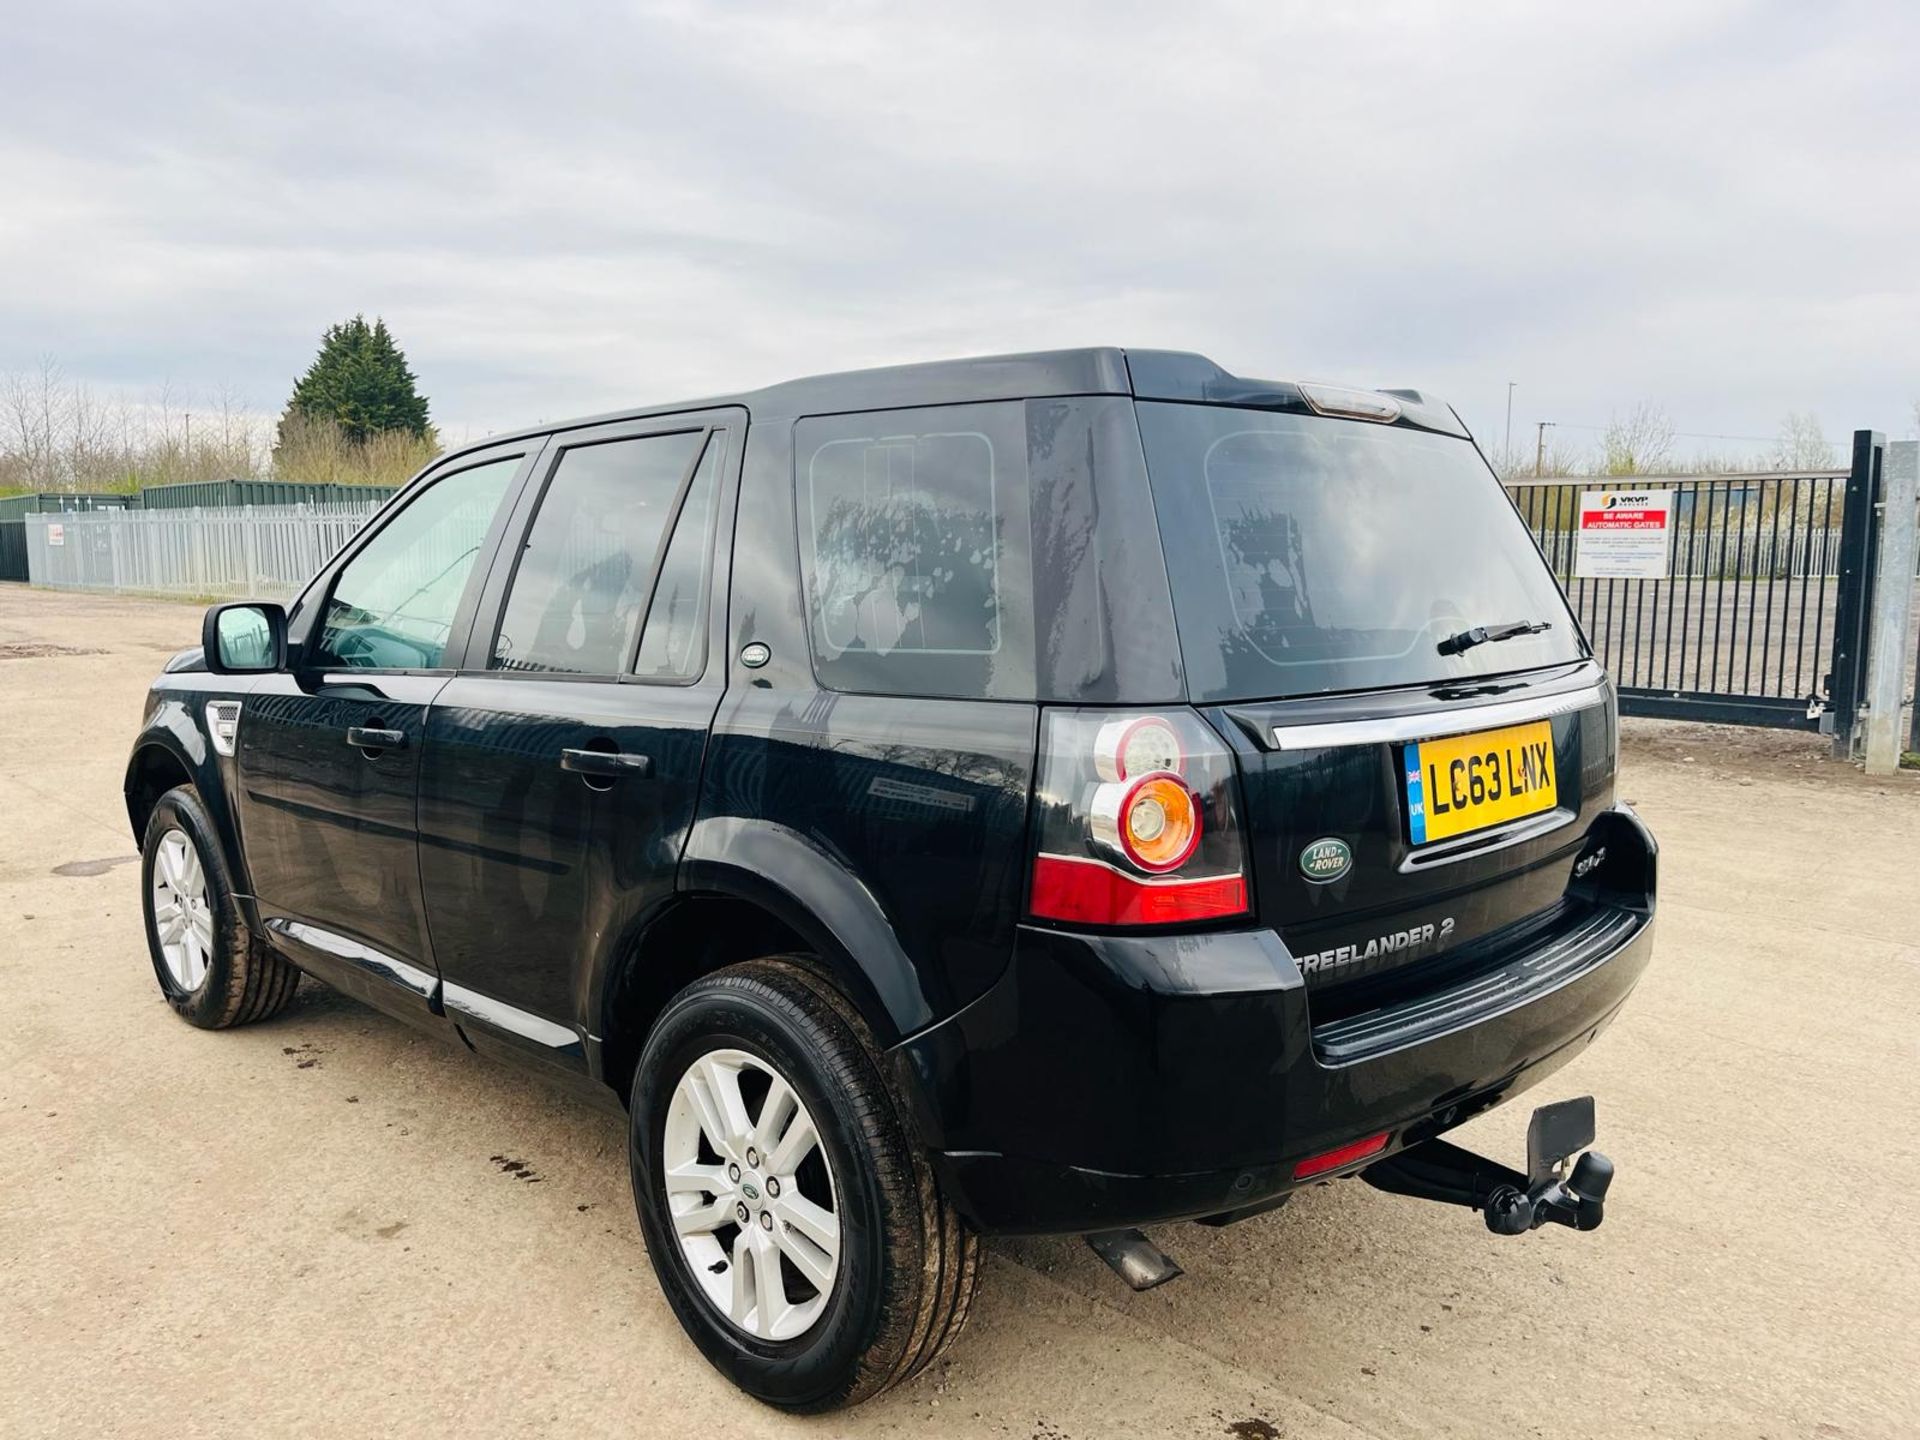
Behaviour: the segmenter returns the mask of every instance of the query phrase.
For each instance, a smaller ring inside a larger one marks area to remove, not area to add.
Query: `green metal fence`
[[[34,513],[65,513],[86,512],[98,509],[124,509],[137,504],[137,498],[126,494],[99,492],[41,492],[0,497],[0,581],[25,581],[30,578],[25,516]]]
[[[395,493],[395,488],[327,482],[298,482],[250,479],[232,479],[219,481],[189,482],[144,487],[138,503],[147,510],[307,504],[358,504],[369,501],[380,503]]]

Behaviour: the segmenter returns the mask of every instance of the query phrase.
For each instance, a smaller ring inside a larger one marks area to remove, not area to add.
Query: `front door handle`
[[[348,745],[365,750],[387,750],[404,748],[407,741],[406,733],[402,730],[356,726],[352,726],[345,731]]]
[[[651,758],[645,754],[584,749],[562,749],[560,765],[563,770],[584,775],[605,778],[619,778],[625,776],[644,778],[651,774]]]

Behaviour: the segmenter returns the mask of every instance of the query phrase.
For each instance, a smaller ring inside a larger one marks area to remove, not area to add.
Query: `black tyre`
[[[201,1028],[217,1029],[267,1018],[284,1009],[295,993],[300,972],[252,936],[234,901],[231,882],[212,824],[194,788],[183,785],[168,792],[157,802],[144,835],[141,877],[146,932],[155,975],[170,1005],[183,1018]]]
[[[909,1142],[898,1108],[882,1077],[871,1036],[850,1004],[802,960],[774,958],[734,966],[689,986],[671,1001],[651,1032],[637,1066],[630,1123],[630,1159],[637,1208],[655,1271],[680,1322],[712,1363],[742,1389],[775,1407],[816,1412],[858,1403],[918,1373],[949,1345],[964,1325],[977,1280],[978,1241],[942,1197],[924,1156]]]

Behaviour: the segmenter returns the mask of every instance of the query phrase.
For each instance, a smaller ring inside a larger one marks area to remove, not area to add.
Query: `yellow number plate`
[[[1405,745],[1403,770],[1412,844],[1421,845],[1550,809],[1557,801],[1551,722],[1542,721],[1490,731]]]

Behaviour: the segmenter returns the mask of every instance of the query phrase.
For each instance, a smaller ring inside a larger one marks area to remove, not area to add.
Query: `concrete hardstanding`
[[[1601,1147],[1621,1166],[1603,1230],[1498,1240],[1468,1216],[1338,1183],[1242,1227],[1156,1231],[1188,1276],[1136,1297],[1074,1240],[993,1244],[972,1328],[940,1371],[851,1414],[789,1421],[734,1392],[685,1341],[653,1283],[630,1208],[621,1122],[312,986],[280,1020],[218,1035],[190,1030],[160,1000],[145,952],[119,779],[145,687],[165,655],[197,638],[197,609],[0,586],[0,787],[8,817],[0,887],[0,1435],[424,1436],[437,1434],[1079,1436],[1912,1435],[1920,1422],[1920,1251],[1900,1240],[1904,1198],[1920,1186],[1920,886],[1920,792],[1904,775],[1874,782],[1821,757],[1818,737],[1628,724],[1621,794],[1640,806],[1663,841],[1661,930],[1653,968],[1612,1032],[1529,1099],[1598,1094]],[[1524,1152],[1525,1106],[1470,1125],[1467,1142],[1516,1163]]]

